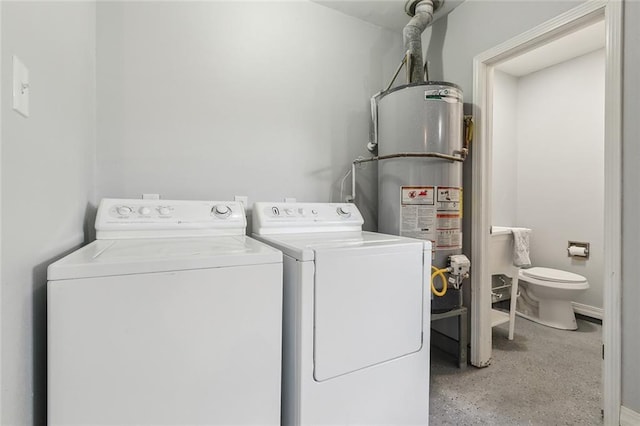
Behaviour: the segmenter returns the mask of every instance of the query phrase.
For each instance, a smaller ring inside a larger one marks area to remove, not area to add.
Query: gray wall
[[[95,4],[86,2],[1,2],[2,8],[2,136],[1,192],[2,198],[1,319],[1,425],[45,424],[46,419],[46,267],[51,261],[85,241],[85,213],[94,200],[95,128]],[[30,118],[24,118],[11,110],[12,57],[15,53],[30,70]]]
[[[341,181],[354,158],[367,154],[369,98],[389,80],[402,55],[402,36],[310,2],[99,2],[97,22],[98,164],[98,197],[137,197],[143,193],[159,193],[165,198],[194,199],[232,199],[234,195],[247,195],[251,203],[293,197],[299,201],[338,202]],[[359,203],[369,228],[375,228],[377,203],[375,166],[369,164],[360,171]],[[350,179],[345,180],[344,196],[350,192]]]
[[[624,15],[623,123],[623,217],[622,221],[623,237],[622,278],[623,282],[622,295],[622,405],[640,414],[640,366],[638,362],[640,351],[640,318],[638,314],[640,303],[640,271],[638,267],[640,232],[640,166],[640,85],[640,17],[640,1],[625,1]]]
[[[623,314],[622,318],[623,344],[622,375],[623,379],[622,400],[623,405],[640,413],[640,369],[637,363],[637,355],[640,351],[640,329],[637,317],[637,307],[640,303],[640,273],[637,267],[639,252],[636,244],[640,237],[640,227],[637,222],[640,215],[640,171],[637,166],[640,161],[640,148],[638,142],[640,127],[638,116],[640,109],[640,53],[637,48],[640,42],[640,1],[625,1],[624,73],[623,186]],[[580,4],[574,1],[468,1],[458,7],[445,19],[438,20],[423,36],[423,43],[428,45],[427,57],[431,62],[431,77],[454,82],[462,86],[467,104],[471,102],[473,95],[472,91],[473,57]],[[471,193],[471,160],[465,163],[465,193]],[[465,215],[465,251],[469,251],[470,244],[469,235],[470,215]],[[472,197],[465,197],[465,210],[470,211]],[[470,103],[467,107],[469,113],[471,109]]]

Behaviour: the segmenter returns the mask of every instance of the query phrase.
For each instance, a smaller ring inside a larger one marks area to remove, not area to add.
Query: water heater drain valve
[[[450,280],[455,288],[458,289],[464,279],[469,277],[470,265],[471,267],[470,261],[465,255],[459,254],[461,255],[453,255],[449,256],[448,261],[449,265],[448,266],[450,276]]]

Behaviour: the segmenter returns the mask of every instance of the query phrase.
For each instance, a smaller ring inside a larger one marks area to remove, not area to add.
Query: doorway
[[[491,279],[489,269],[489,245],[492,211],[491,177],[494,122],[493,110],[496,71],[501,64],[554,42],[562,41],[577,31],[600,21],[604,23],[606,38],[604,50],[605,65],[604,172],[604,230],[603,289],[603,340],[605,351],[603,378],[604,412],[606,425],[619,423],[621,342],[620,337],[620,300],[621,192],[621,54],[622,6],[619,2],[588,2],[474,58],[474,115],[477,127],[473,159],[472,218],[472,257],[473,263],[471,315],[471,363],[479,368],[491,363]]]

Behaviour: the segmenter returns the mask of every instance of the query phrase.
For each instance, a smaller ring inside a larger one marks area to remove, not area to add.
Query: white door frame
[[[520,54],[559,38],[588,23],[604,18],[606,29],[605,61],[605,201],[604,279],[603,283],[604,293],[603,343],[606,351],[603,370],[604,396],[604,425],[619,425],[621,398],[621,248],[622,178],[621,174],[622,60],[622,0],[604,1],[589,1],[479,55],[474,58],[473,105],[473,114],[476,126],[472,163],[472,241],[471,252],[474,272],[471,278],[471,349],[470,360],[473,366],[483,367],[490,364],[492,344],[491,323],[491,294],[488,256],[491,220],[492,117],[493,105],[493,72],[496,65]]]

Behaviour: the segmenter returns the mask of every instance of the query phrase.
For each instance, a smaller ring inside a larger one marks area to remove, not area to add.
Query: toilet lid
[[[521,273],[525,276],[545,281],[556,282],[578,283],[582,283],[587,281],[585,277],[574,273],[550,268],[540,267],[534,267],[527,269],[521,269]]]

